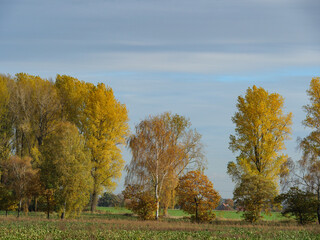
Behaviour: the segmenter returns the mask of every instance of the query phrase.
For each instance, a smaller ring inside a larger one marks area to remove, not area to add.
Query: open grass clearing
[[[230,211],[216,210],[215,213],[218,220],[242,220],[242,212],[232,211]],[[132,214],[132,211],[122,207],[97,207],[97,211],[98,210],[102,212],[105,212],[113,214]],[[286,218],[282,216],[280,212],[271,212],[270,215],[264,214],[263,215],[263,219],[267,221],[271,221],[286,220]],[[178,209],[169,209],[168,211],[169,217],[177,218],[190,216],[191,215],[187,213],[182,210]]]

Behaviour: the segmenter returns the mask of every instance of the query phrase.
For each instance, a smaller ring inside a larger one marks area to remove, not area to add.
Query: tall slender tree
[[[258,193],[264,191],[263,187],[270,189],[270,185],[276,192],[280,174],[285,171],[284,167],[288,157],[280,151],[285,149],[284,140],[289,138],[292,114],[283,114],[283,108],[284,100],[278,93],[268,93],[265,89],[254,86],[248,89],[244,97],[240,96],[238,98],[237,108],[238,110],[232,118],[233,123],[236,125],[235,131],[235,135],[230,135],[230,143],[229,148],[234,152],[240,152],[235,162],[229,162],[228,167],[228,173],[236,183],[235,193],[242,192],[241,189],[251,189],[246,183],[251,184],[249,179],[256,176],[261,177],[267,182],[259,188],[254,188]],[[254,218],[247,219],[259,219],[260,211],[266,210],[266,204],[270,199],[266,197],[259,200],[258,211],[251,212],[259,215]],[[235,201],[240,200],[241,195],[235,194]],[[242,206],[246,211],[250,211],[246,206]],[[249,204],[251,202],[245,201],[240,202]],[[265,195],[270,197],[270,194]]]
[[[125,144],[125,138],[129,135],[128,116],[126,106],[118,101],[115,97],[111,88],[106,87],[104,84],[99,84],[91,89],[86,100],[85,105],[83,125],[84,136],[85,136],[87,145],[91,151],[91,156],[92,168],[91,173],[93,180],[93,189],[91,199],[91,211],[95,210],[99,196],[104,188],[111,190],[116,186],[115,180],[120,178],[124,163],[121,153],[120,145]]]

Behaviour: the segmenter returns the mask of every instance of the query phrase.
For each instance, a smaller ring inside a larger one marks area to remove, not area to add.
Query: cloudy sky
[[[247,88],[253,85],[262,86],[270,92],[277,92],[285,97],[285,111],[294,113],[292,139],[286,142],[287,148],[285,152],[295,160],[299,159],[300,154],[296,149],[296,138],[305,136],[308,132],[301,124],[305,114],[300,108],[308,102],[306,91],[312,78],[320,75],[320,0],[180,0],[47,0],[0,0],[0,73],[12,74],[24,72],[54,79],[57,74],[67,74],[92,83],[104,82],[113,88],[118,99],[128,107],[131,128],[148,115],[169,111],[189,117],[193,125],[203,136],[208,164],[207,174],[223,197],[232,197],[233,184],[226,173],[227,162],[235,159],[235,155],[228,150],[229,135],[235,130],[230,118],[234,115],[237,96],[244,95]],[[130,162],[130,153],[124,150],[124,159]],[[124,186],[122,180],[115,192],[120,192]]]

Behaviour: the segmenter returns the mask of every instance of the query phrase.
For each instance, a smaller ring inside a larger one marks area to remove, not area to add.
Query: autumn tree
[[[125,139],[129,133],[128,118],[127,110],[125,105],[120,103],[115,97],[111,88],[107,87],[103,84],[99,84],[93,87],[89,92],[85,102],[83,129],[87,147],[91,150],[91,160],[92,166],[91,171],[91,175],[93,179],[93,189],[91,199],[91,211],[95,210],[99,196],[105,187],[111,190],[116,186],[115,180],[120,178],[124,163],[121,153],[120,145],[125,143]]]
[[[306,117],[304,121],[303,120],[303,125],[313,130],[308,135],[307,137],[298,139],[299,147],[302,151],[302,155],[301,159],[297,162],[292,161],[292,160],[288,162],[287,167],[291,170],[283,175],[283,182],[284,186],[291,187],[300,187],[305,191],[314,193],[317,199],[314,203],[316,206],[316,211],[319,225],[320,223],[320,78],[318,77],[311,80],[310,87],[307,91],[308,96],[311,103],[303,107],[306,113]]]
[[[88,149],[86,148],[84,138],[79,133],[77,128],[73,124],[66,122],[61,122],[56,127],[55,133],[50,135],[44,139],[43,147],[41,149],[41,156],[42,164],[40,165],[42,181],[45,187],[45,195],[50,198],[54,197],[57,210],[61,213],[61,218],[67,216],[79,214],[88,203],[91,191],[92,181],[90,173],[91,169],[90,155]],[[47,207],[47,213],[49,218],[50,207],[51,209],[50,202],[53,200],[48,198]]]
[[[31,163],[31,158],[27,157],[21,158],[17,156],[12,156],[3,165],[3,183],[6,188],[6,195],[8,195],[8,201],[11,201],[11,194],[13,194],[14,198],[18,203],[18,218],[20,215],[23,201],[26,199],[30,185],[34,184],[32,181],[34,175],[38,173],[32,168]],[[11,189],[12,193],[9,193]]]
[[[9,107],[10,111],[14,117],[13,121],[14,125],[14,141],[15,153],[21,157],[26,156],[37,155],[39,146],[41,146],[44,138],[53,131],[56,123],[60,118],[61,105],[55,88],[52,82],[48,80],[40,78],[39,76],[34,76],[23,73],[16,74],[15,82],[10,84],[10,98]]]
[[[127,202],[126,207],[131,210],[135,213],[143,220],[147,220],[154,219],[154,214],[157,207],[157,205],[154,196],[151,191],[150,189],[146,188],[146,186],[138,185],[127,185],[124,191],[122,192],[124,196],[124,199],[129,200],[129,202]]]
[[[204,158],[202,152],[202,146],[200,142],[201,136],[196,130],[190,129],[191,124],[189,120],[184,117],[177,114],[163,113],[164,114],[149,117],[136,126],[136,133],[129,138],[128,145],[132,154],[132,160],[126,167],[127,173],[126,180],[126,184],[151,185],[153,189],[153,193],[157,205],[155,217],[157,220],[159,216],[159,208],[161,199],[164,192],[164,184],[177,183],[177,181],[168,181],[171,179],[177,179],[180,174],[184,171],[187,166],[190,168],[203,167],[204,163]],[[175,189],[176,185],[167,185],[167,190],[171,191]]]
[[[92,166],[91,175],[93,179],[93,185],[91,197],[91,210],[94,211],[97,204],[98,197],[104,189],[111,191],[115,186],[115,180],[119,178],[124,164],[121,154],[120,145],[125,143],[125,138],[128,134],[129,130],[128,123],[128,115],[125,105],[120,103],[115,97],[111,88],[107,87],[103,84],[94,85],[89,83],[84,82],[72,77],[64,75],[57,75],[55,86],[58,90],[62,105],[62,112],[65,119],[75,124],[79,130],[85,137],[87,147],[90,149]]]
[[[76,125],[81,132],[85,131],[84,130],[84,124],[85,120],[84,111],[86,107],[86,100],[88,96],[89,92],[95,86],[91,83],[87,83],[79,80],[73,77],[65,75],[59,75],[59,73],[56,77],[55,86],[57,90],[62,107],[62,111],[61,113],[63,118],[68,121]]]
[[[265,89],[254,86],[248,89],[244,97],[240,96],[238,98],[237,108],[238,110],[232,118],[233,123],[236,125],[235,131],[235,135],[230,135],[230,143],[229,148],[234,152],[239,152],[235,162],[229,162],[228,167],[228,173],[236,184],[235,193],[243,191],[240,189],[250,189],[252,184],[248,179],[255,178],[258,180],[264,179],[267,183],[260,186],[262,187],[265,185],[268,189],[260,188],[254,188],[256,191],[255,195],[260,195],[263,191],[272,189],[276,192],[273,194],[262,194],[266,199],[260,199],[257,208],[261,211],[268,209],[264,203],[268,202],[269,197],[276,195],[279,177],[282,172],[285,171],[284,167],[288,157],[280,151],[285,149],[284,140],[289,138],[292,114],[283,114],[283,108],[284,100],[278,93],[268,93]],[[250,212],[248,216],[258,214],[258,211],[252,210],[245,208]],[[239,194],[235,194],[234,198],[237,202]],[[254,219],[258,219],[259,215],[246,220]]]
[[[204,222],[213,220],[215,216],[213,211],[218,205],[220,200],[220,196],[218,192],[214,190],[212,182],[208,179],[206,175],[199,171],[192,171],[179,178],[179,183],[177,187],[178,202],[182,209],[190,214],[193,214],[193,217],[196,222]]]
[[[125,105],[120,103],[114,96],[112,89],[102,84],[95,85],[91,83],[87,83],[66,75],[57,75],[56,82],[39,77],[23,73],[18,73],[13,77],[0,75],[0,164],[11,155],[16,155],[21,158],[31,157],[32,168],[41,170],[41,182],[28,191],[29,197],[34,199],[36,208],[37,198],[46,199],[48,212],[48,216],[53,207],[60,206],[60,199],[69,199],[73,198],[61,192],[62,186],[78,184],[71,178],[62,183],[62,179],[59,174],[67,175],[66,169],[72,169],[72,171],[82,171],[66,166],[64,170],[57,168],[57,162],[64,158],[79,167],[79,162],[72,162],[71,146],[81,138],[81,149],[83,143],[88,151],[90,162],[87,166],[90,171],[92,181],[87,182],[92,190],[91,195],[91,209],[94,210],[98,195],[105,189],[112,190],[115,186],[115,180],[120,177],[124,162],[121,156],[120,145],[125,143],[125,139],[129,132],[127,111]],[[69,124],[65,122],[70,122],[72,126],[70,134],[71,139],[65,138],[66,131],[61,131],[61,126]],[[58,141],[57,135],[61,134],[65,142],[65,150]],[[73,205],[72,209],[81,209],[84,203],[79,201],[79,206]],[[0,166],[0,184],[2,184],[3,173]],[[71,203],[65,202],[67,215]],[[54,147],[64,150],[59,154],[54,151]],[[54,140],[56,145],[50,146],[51,142],[47,139]],[[43,193],[42,197],[38,195],[39,188]],[[87,162],[82,158],[78,158],[82,161]],[[78,133],[74,132],[76,126]],[[63,161],[60,166],[65,166]],[[64,156],[61,154],[70,154]]]
[[[11,151],[12,145],[13,129],[12,127],[13,117],[9,109],[10,93],[10,89],[9,91],[8,86],[12,80],[9,76],[0,75],[0,163],[8,159]],[[1,167],[0,169],[0,184],[1,182]]]

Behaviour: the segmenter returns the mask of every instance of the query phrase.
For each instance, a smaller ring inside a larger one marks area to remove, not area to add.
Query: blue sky
[[[300,124],[304,117],[302,106],[308,103],[306,94],[311,78],[320,75],[320,1],[316,0],[179,0],[91,0],[27,0],[0,0],[0,72],[12,74],[24,72],[54,79],[57,74],[67,74],[92,83],[104,82],[113,88],[118,99],[128,106],[131,128],[148,115],[169,111],[187,116],[202,135],[208,162],[207,174],[223,197],[232,197],[233,184],[226,173],[227,162],[235,159],[235,155],[228,150],[229,135],[235,130],[231,118],[235,111],[236,100],[239,95],[244,95],[247,88],[254,84],[265,88],[270,92],[277,92],[285,97],[285,111],[294,113],[292,139],[288,141],[286,153],[294,159],[298,161],[300,154],[296,149],[296,138],[305,136],[309,131]],[[130,161],[130,153],[124,150],[125,161]],[[123,186],[122,180],[115,192],[120,192]]]

